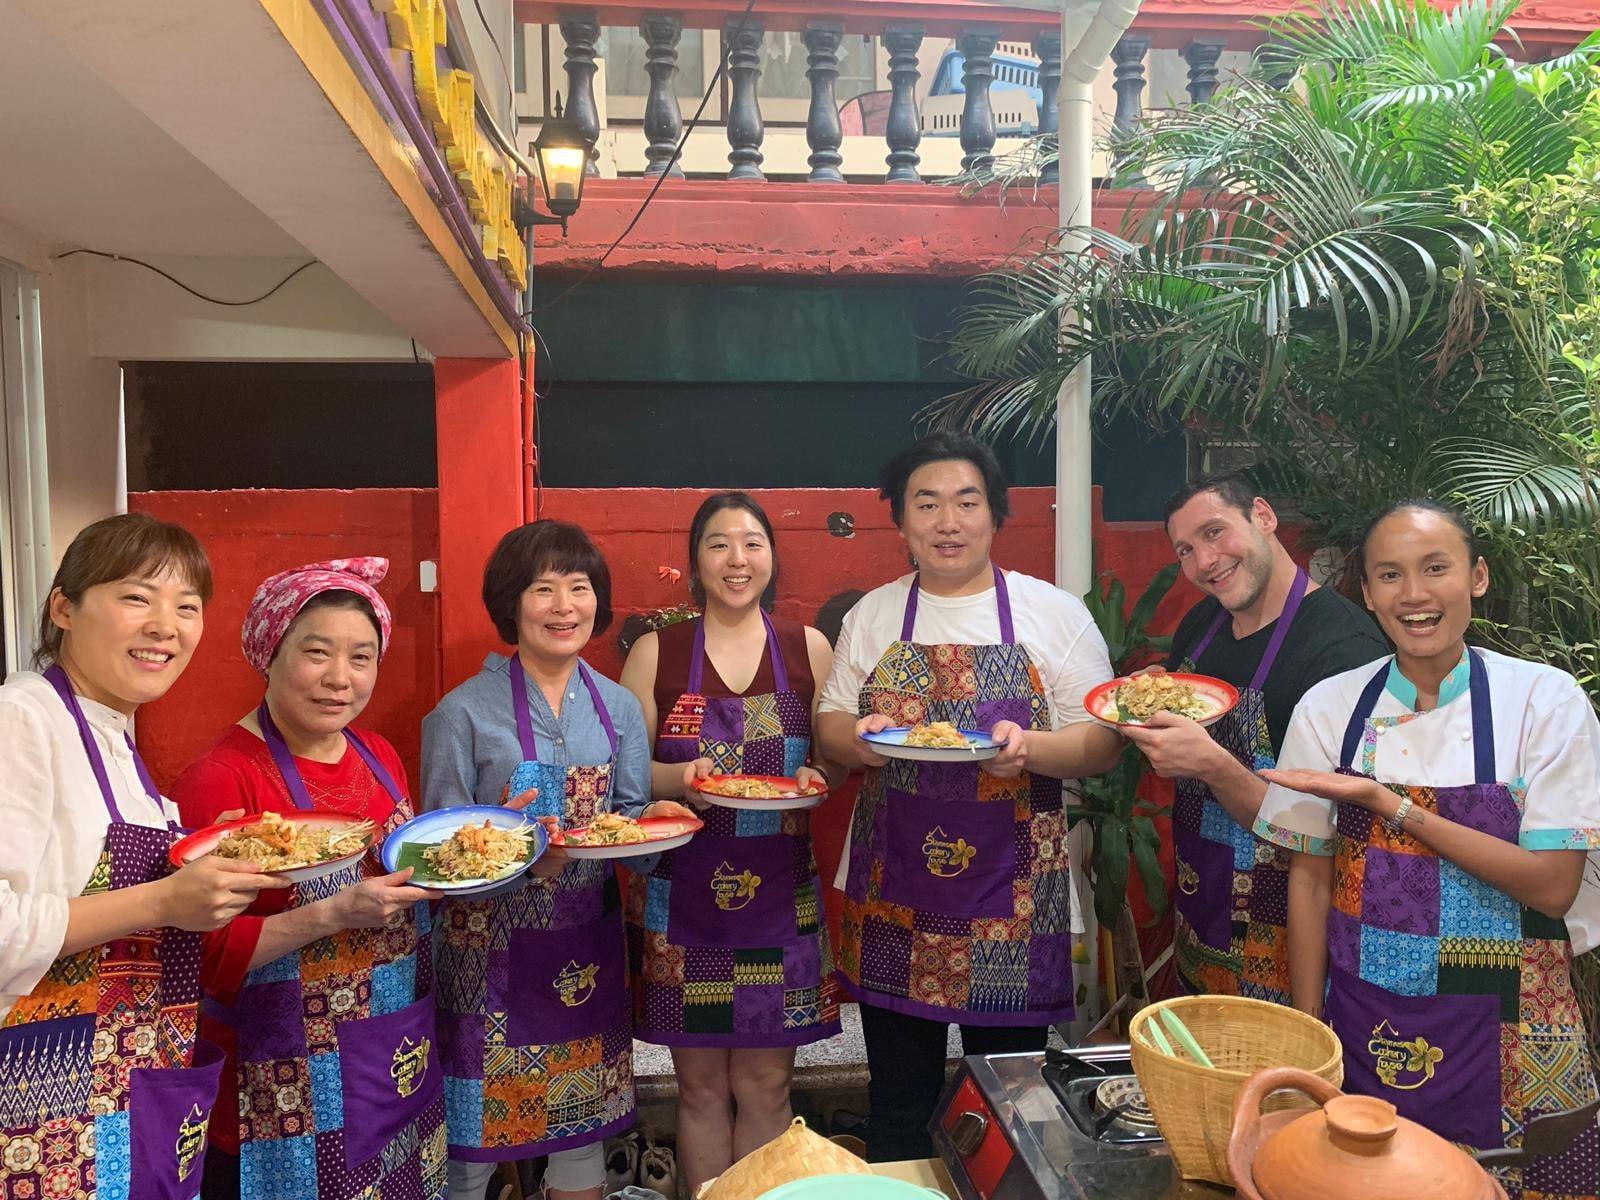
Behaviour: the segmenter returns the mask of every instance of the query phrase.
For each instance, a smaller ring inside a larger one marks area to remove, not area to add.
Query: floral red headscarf
[[[277,574],[264,581],[256,590],[243,624],[241,638],[244,657],[249,664],[265,676],[280,643],[302,609],[316,596],[331,591],[349,591],[369,600],[380,625],[380,659],[389,646],[393,615],[375,586],[385,577],[390,563],[383,557],[361,557],[313,563]]]

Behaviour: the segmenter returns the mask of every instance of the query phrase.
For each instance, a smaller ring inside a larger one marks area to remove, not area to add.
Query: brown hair
[[[775,604],[779,574],[779,562],[774,530],[768,515],[755,499],[743,491],[731,490],[713,494],[703,501],[692,519],[689,538],[690,591],[697,605],[703,609],[706,603],[706,592],[697,570],[699,547],[711,519],[720,512],[732,509],[743,510],[755,518],[767,537],[772,565],[771,578],[761,597],[761,606],[770,611]]]
[[[605,558],[586,531],[574,524],[544,518],[511,530],[502,538],[486,565],[482,590],[483,603],[503,643],[518,645],[518,619],[521,595],[543,573],[587,574],[597,602],[592,634],[599,635],[609,627],[613,618],[610,574]]]
[[[50,600],[58,591],[75,605],[81,604],[87,589],[136,575],[154,575],[169,571],[183,578],[208,603],[213,593],[213,575],[207,555],[194,535],[182,527],[138,512],[107,517],[84,528],[73,540],[60,562],[40,613],[38,645],[33,657],[35,667],[44,668],[58,659],[64,631],[51,620]]]

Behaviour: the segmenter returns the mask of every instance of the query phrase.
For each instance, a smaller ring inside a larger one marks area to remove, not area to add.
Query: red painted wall
[[[438,497],[434,490],[349,490],[134,493],[128,507],[186,526],[202,539],[213,564],[216,591],[205,613],[207,631],[184,676],[164,699],[142,710],[137,721],[140,750],[164,790],[190,762],[201,756],[234,721],[261,702],[262,680],[243,660],[239,636],[243,618],[257,585],[273,573],[309,562],[353,555],[380,555],[390,558],[390,572],[379,588],[395,613],[394,632],[380,669],[380,683],[361,723],[387,736],[395,745],[413,782],[419,768],[420,722],[439,694],[438,598],[419,589],[418,562],[438,558]]]

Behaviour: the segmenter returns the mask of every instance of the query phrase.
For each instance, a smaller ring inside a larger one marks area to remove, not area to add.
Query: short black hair
[[[1167,525],[1173,516],[1193,499],[1203,494],[1214,493],[1225,503],[1248,515],[1253,509],[1254,501],[1262,495],[1245,476],[1239,473],[1203,475],[1189,481],[1170,496],[1163,507],[1163,526]]]
[[[758,521],[768,540],[772,565],[771,578],[761,597],[761,606],[770,611],[775,603],[779,573],[779,558],[773,526],[765,510],[754,498],[744,491],[730,490],[715,493],[704,500],[694,515],[689,533],[688,554],[691,593],[697,605],[704,609],[706,595],[703,583],[698,577],[697,566],[699,545],[711,520],[717,513],[731,509],[739,509],[747,512]]]
[[[940,431],[925,436],[890,459],[879,470],[880,497],[890,502],[892,519],[897,526],[903,523],[906,499],[905,494],[911,474],[923,466],[940,461],[965,461],[974,466],[982,477],[988,504],[997,531],[1010,515],[1008,487],[997,458],[989,446],[977,438],[964,433]]]
[[[1481,556],[1480,544],[1472,521],[1462,508],[1427,497],[1412,497],[1393,502],[1386,506],[1369,521],[1362,532],[1355,554],[1355,564],[1359,578],[1365,579],[1367,572],[1366,552],[1367,546],[1378,525],[1391,516],[1404,511],[1421,511],[1438,515],[1454,527],[1461,535],[1467,548],[1469,565],[1476,563]]]
[[[593,634],[602,634],[613,620],[610,573],[606,559],[585,530],[573,523],[544,519],[515,528],[504,535],[486,564],[482,590],[483,603],[502,641],[512,645],[518,644],[518,619],[521,595],[539,576],[547,572],[588,575],[597,603]]]

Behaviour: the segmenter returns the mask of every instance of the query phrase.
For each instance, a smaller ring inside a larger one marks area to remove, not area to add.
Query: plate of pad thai
[[[377,839],[373,822],[344,814],[313,812],[283,814],[269,811],[202,829],[173,844],[169,860],[178,868],[209,853],[229,860],[256,863],[263,873],[276,875],[296,884],[328,876],[358,861]]]
[[[820,782],[804,788],[796,778],[761,775],[731,774],[713,774],[697,780],[693,787],[704,799],[719,806],[737,809],[768,810],[808,809],[818,806],[828,794],[828,787]]]
[[[1092,719],[1111,727],[1143,725],[1158,712],[1169,712],[1195,721],[1203,726],[1212,724],[1236,706],[1239,698],[1237,689],[1223,680],[1199,674],[1175,672],[1158,672],[1122,677],[1100,685],[1089,692],[1084,701],[1086,711]]]
[[[697,819],[686,817],[660,817],[635,820],[619,813],[607,812],[597,816],[588,825],[564,830],[552,837],[552,844],[559,847],[570,857],[580,859],[608,859],[634,857],[659,853],[685,844],[704,824]]]
[[[468,805],[427,812],[400,826],[385,841],[381,855],[384,867],[390,872],[412,867],[411,885],[451,898],[467,898],[514,886],[521,875],[544,854],[550,839],[540,822],[515,810],[494,806]]]
[[[960,728],[949,722],[940,721],[907,727],[893,727],[862,735],[862,739],[884,757],[931,762],[975,762],[993,758],[999,753],[1001,745],[985,732]]]

